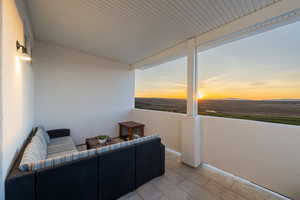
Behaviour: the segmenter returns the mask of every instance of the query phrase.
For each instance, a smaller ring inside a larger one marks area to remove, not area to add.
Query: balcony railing
[[[287,125],[238,119],[234,119],[206,116],[200,116],[201,129],[203,136],[202,151],[202,161],[237,176],[244,178],[269,189],[294,198],[296,199],[300,198],[294,188],[300,188],[299,176],[294,173],[299,171],[300,163],[300,158],[298,155],[300,148],[299,144],[300,138],[300,126]],[[132,109],[132,120],[140,121],[146,124],[145,134],[155,133],[159,133],[167,147],[178,152],[181,152],[181,133],[181,122],[186,116],[185,114],[157,111],[137,109]]]

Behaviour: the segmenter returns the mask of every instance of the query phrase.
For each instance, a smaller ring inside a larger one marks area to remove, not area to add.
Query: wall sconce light
[[[22,53],[18,56],[21,60],[27,61],[31,61],[31,58],[27,51],[27,48],[25,46],[21,45],[19,41],[16,41],[16,45],[17,51],[21,48],[22,49]]]

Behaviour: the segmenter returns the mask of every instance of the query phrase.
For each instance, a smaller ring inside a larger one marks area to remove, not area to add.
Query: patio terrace
[[[197,168],[192,168],[181,163],[180,160],[180,156],[168,152],[166,155],[166,170],[165,175],[157,178],[141,187],[135,192],[129,194],[119,199],[122,200],[155,200],[153,199],[165,200],[169,199],[176,200],[282,200],[287,198],[283,197],[259,187],[249,182],[245,182],[235,177],[226,174],[204,165]]]
[[[0,200],[5,200],[4,182],[20,149],[33,127],[43,125],[47,129],[70,128],[72,139],[78,145],[83,144],[86,138],[104,134],[114,137],[118,136],[118,122],[132,120],[145,124],[145,135],[158,133],[166,147],[166,174],[144,185],[121,199],[160,199],[243,200],[300,199],[300,159],[299,155],[300,127],[296,126],[197,115],[197,53],[230,42],[298,21],[300,17],[300,0],[262,0],[258,1],[238,0],[226,1],[170,0],[162,1],[132,0],[117,1],[79,0],[53,0],[49,1],[33,0],[2,0],[0,6],[1,31],[0,50],[0,76]],[[135,70],[148,68],[183,56],[187,57],[187,114],[182,114],[136,109],[134,105]],[[23,45],[32,61],[24,61],[23,52],[15,46],[17,41]]]

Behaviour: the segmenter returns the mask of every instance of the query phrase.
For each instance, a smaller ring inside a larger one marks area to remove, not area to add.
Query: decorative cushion
[[[44,143],[42,138],[38,136],[34,136],[31,141],[32,144],[33,142],[33,145],[37,147],[37,151],[38,151],[40,155],[40,159],[45,159],[47,155],[47,145],[44,144],[46,143]]]
[[[37,132],[36,133],[37,135],[40,131],[40,134],[42,134],[44,138],[47,143],[50,143],[50,138],[48,134],[45,129],[41,126],[39,126]]]
[[[44,136],[45,135],[41,132],[43,131],[37,131],[34,137],[39,137],[40,140],[45,148],[47,149],[48,143]]]
[[[26,171],[31,169],[34,162],[37,162],[46,158],[47,148],[46,149],[44,145],[43,147],[43,143],[40,138],[41,137],[35,136],[34,136],[31,141],[25,149],[22,159],[20,163],[19,169],[22,171]]]

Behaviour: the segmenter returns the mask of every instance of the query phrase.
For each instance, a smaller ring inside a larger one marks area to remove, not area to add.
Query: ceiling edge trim
[[[206,33],[197,37],[197,41],[198,51],[201,51],[230,42],[259,33],[267,31],[280,26],[294,22],[299,20],[300,1],[296,0],[284,0],[273,5],[246,16],[235,21],[225,25],[219,29],[214,30]]]
[[[252,13],[239,19],[213,30],[200,35],[196,37],[196,43],[199,52],[214,47],[255,34],[269,30],[282,25],[294,22],[299,20],[300,2],[299,0],[282,0],[270,6]],[[182,56],[187,55],[187,43],[188,39],[180,43],[157,54],[144,59],[130,66],[134,69],[145,69],[153,66],[159,64],[170,61],[178,57]]]

